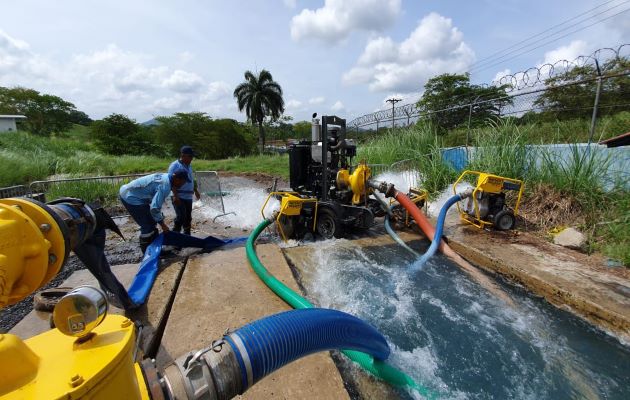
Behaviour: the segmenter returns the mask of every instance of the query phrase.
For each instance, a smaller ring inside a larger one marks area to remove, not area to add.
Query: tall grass
[[[493,121],[488,124],[490,129],[478,132],[475,136],[475,143],[476,147],[469,163],[469,169],[481,171],[517,179],[523,179],[529,174],[535,173],[536,167],[534,149],[528,148],[526,137],[518,126],[508,121]]]
[[[434,195],[438,193],[456,178],[456,171],[448,164],[443,161],[441,150],[443,143],[433,128],[429,125],[417,125],[410,127],[391,131],[377,138],[361,147],[358,152],[358,157],[367,161],[372,164],[382,164],[391,165],[402,160],[407,160],[404,166],[417,168],[420,173],[422,181],[417,183]]]
[[[90,202],[98,200],[103,206],[109,206],[117,204],[120,186],[126,182],[118,184],[104,182],[88,181],[77,181],[73,182],[61,182],[49,186],[46,195],[47,202],[49,201],[64,197],[72,197],[81,199],[85,201]]]

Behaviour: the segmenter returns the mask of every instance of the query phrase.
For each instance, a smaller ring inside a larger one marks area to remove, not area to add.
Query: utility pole
[[[388,99],[386,101],[391,103],[392,105],[392,131],[394,128],[394,108],[396,103],[402,101],[402,99],[392,98]]]

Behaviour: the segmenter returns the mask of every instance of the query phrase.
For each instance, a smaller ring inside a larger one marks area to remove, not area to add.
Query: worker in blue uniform
[[[169,229],[164,220],[164,216],[161,210],[164,202],[171,192],[178,189],[190,181],[188,172],[184,169],[177,169],[169,173],[157,173],[138,178],[122,186],[119,191],[120,199],[122,203],[136,223],[140,226],[140,246],[143,253],[151,242],[157,237],[158,232],[155,224],[159,224],[163,232],[168,232]]]
[[[191,234],[192,213],[193,193],[198,201],[200,198],[200,194],[198,190],[191,164],[195,154],[190,146],[183,146],[180,150],[180,158],[171,163],[168,172],[172,174],[175,170],[182,169],[187,171],[189,180],[185,184],[178,188],[173,190],[172,202],[176,213],[176,217],[174,221],[173,231],[179,232],[183,229],[183,233],[189,235]]]

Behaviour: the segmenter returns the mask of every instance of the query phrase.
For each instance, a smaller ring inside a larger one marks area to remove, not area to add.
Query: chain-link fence
[[[490,90],[488,95],[476,95],[479,91],[464,95],[451,97],[443,108],[431,109],[419,102],[378,111],[358,117],[348,123],[348,130],[357,134],[368,131],[379,133],[385,128],[409,126],[418,122],[430,122],[435,129],[459,130],[466,137],[460,145],[474,145],[471,133],[476,128],[488,124],[489,120],[508,120],[516,124],[551,121],[586,121],[585,125],[576,123],[576,129],[580,131],[579,137],[587,137],[589,142],[598,140],[596,129],[599,119],[623,111],[630,111],[630,43],[614,48],[600,49],[587,56],[581,56],[572,61],[563,60],[503,76],[489,85],[477,85],[483,88],[495,87],[501,90]],[[624,126],[607,126],[611,130],[623,130]],[[571,138],[559,138],[566,141]]]

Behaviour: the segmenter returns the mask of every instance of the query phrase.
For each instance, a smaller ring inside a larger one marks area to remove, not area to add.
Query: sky
[[[214,118],[231,118],[245,122],[246,116],[238,111],[232,91],[244,78],[244,72],[267,69],[284,90],[285,113],[296,121],[309,120],[312,113],[341,116],[349,119],[389,107],[385,100],[394,96],[410,104],[418,99],[427,80],[438,74],[470,72],[473,83],[490,83],[497,77],[561,59],[571,59],[603,47],[615,47],[630,42],[630,0],[527,0],[440,0],[178,0],[112,0],[104,1],[82,0],[0,0],[0,87],[23,86],[62,97],[96,120],[113,113],[122,113],[140,122],[177,112],[201,111]],[[529,38],[532,46],[522,49],[518,43]],[[568,20],[566,24],[544,32]]]

